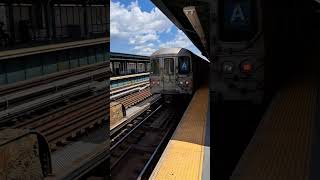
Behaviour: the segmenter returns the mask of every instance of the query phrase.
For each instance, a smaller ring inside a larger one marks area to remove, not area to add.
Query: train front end
[[[158,93],[166,95],[188,94],[192,94],[193,90],[193,79],[191,67],[192,65],[190,55],[179,55],[181,48],[176,52],[167,52],[165,53],[163,49],[156,52],[151,57],[151,64],[150,81],[151,93]],[[171,48],[166,50],[167,51],[172,50],[170,51],[174,51],[178,48]]]
[[[211,64],[211,78],[210,89],[217,97],[212,99],[222,99],[225,101],[249,101],[258,104],[263,102],[264,86],[264,33],[262,30],[262,16],[261,1],[242,0],[219,0],[219,3],[215,6],[219,8],[217,16],[218,22],[211,27],[215,30],[213,36],[217,37],[214,54],[215,58],[215,62]]]

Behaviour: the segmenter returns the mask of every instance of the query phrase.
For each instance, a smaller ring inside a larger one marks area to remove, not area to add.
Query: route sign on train
[[[241,30],[249,30],[250,22],[250,6],[249,1],[239,1],[229,0],[225,2],[225,11],[224,18],[225,26],[228,28],[236,29]]]
[[[181,69],[184,71],[187,71],[187,66],[186,62],[183,62]]]
[[[230,41],[238,41],[247,40],[251,38],[255,31],[254,14],[253,10],[254,4],[254,2],[250,0],[225,0],[220,5],[221,9],[220,14],[220,27],[221,37],[219,37],[223,40]]]

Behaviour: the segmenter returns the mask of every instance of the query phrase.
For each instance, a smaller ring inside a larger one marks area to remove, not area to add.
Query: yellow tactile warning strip
[[[272,103],[268,111],[258,127],[254,136],[239,162],[230,180],[305,180],[309,179],[313,128],[312,129],[315,116],[316,104],[316,88],[309,84],[298,84],[293,87],[287,89],[279,93]]]
[[[208,101],[209,93],[207,87],[202,87],[196,91],[175,132],[168,144],[157,165],[149,179],[154,180],[194,180],[201,179],[202,173],[202,167],[204,155],[204,150],[205,128],[207,115],[208,105]]]

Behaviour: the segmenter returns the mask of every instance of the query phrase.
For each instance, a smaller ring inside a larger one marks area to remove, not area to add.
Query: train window
[[[159,59],[152,59],[151,62],[151,73],[155,75],[159,75]]]
[[[144,67],[144,63],[138,63],[138,71],[137,69],[138,73],[146,71],[143,69],[145,69]]]
[[[253,38],[257,31],[257,14],[255,6],[255,0],[220,0],[219,3],[219,29],[220,39],[223,41],[230,42],[243,41],[247,41]]]
[[[186,56],[181,56],[183,57],[179,57],[178,60],[178,67],[179,65],[178,72],[180,74],[189,74],[190,72],[190,58]]]
[[[136,63],[127,63],[127,69],[129,74],[133,74],[136,73]]]
[[[165,58],[164,61],[164,73],[166,74],[170,74],[168,75],[174,74],[174,59],[172,58]]]
[[[150,64],[151,63],[147,63],[147,72],[150,72],[151,69]]]
[[[128,69],[128,64],[127,66],[126,62],[120,62],[119,66],[120,68],[120,75],[124,75],[128,74],[129,70]]]
[[[120,62],[114,62],[113,65],[113,69],[114,67],[113,72],[116,76],[121,75],[120,64]]]

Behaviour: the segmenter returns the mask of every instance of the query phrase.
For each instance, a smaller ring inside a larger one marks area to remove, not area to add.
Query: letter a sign
[[[240,4],[236,4],[234,9],[233,12],[232,16],[231,17],[231,22],[240,21],[238,20],[242,21],[245,21],[245,17],[241,7]]]
[[[187,66],[185,62],[182,64],[182,69],[183,71],[187,71]]]
[[[240,30],[247,30],[249,24],[250,18],[250,5],[248,1],[247,0],[243,0],[238,2],[234,2],[234,0],[226,0],[225,5],[225,14],[224,21],[227,28],[230,28]]]

